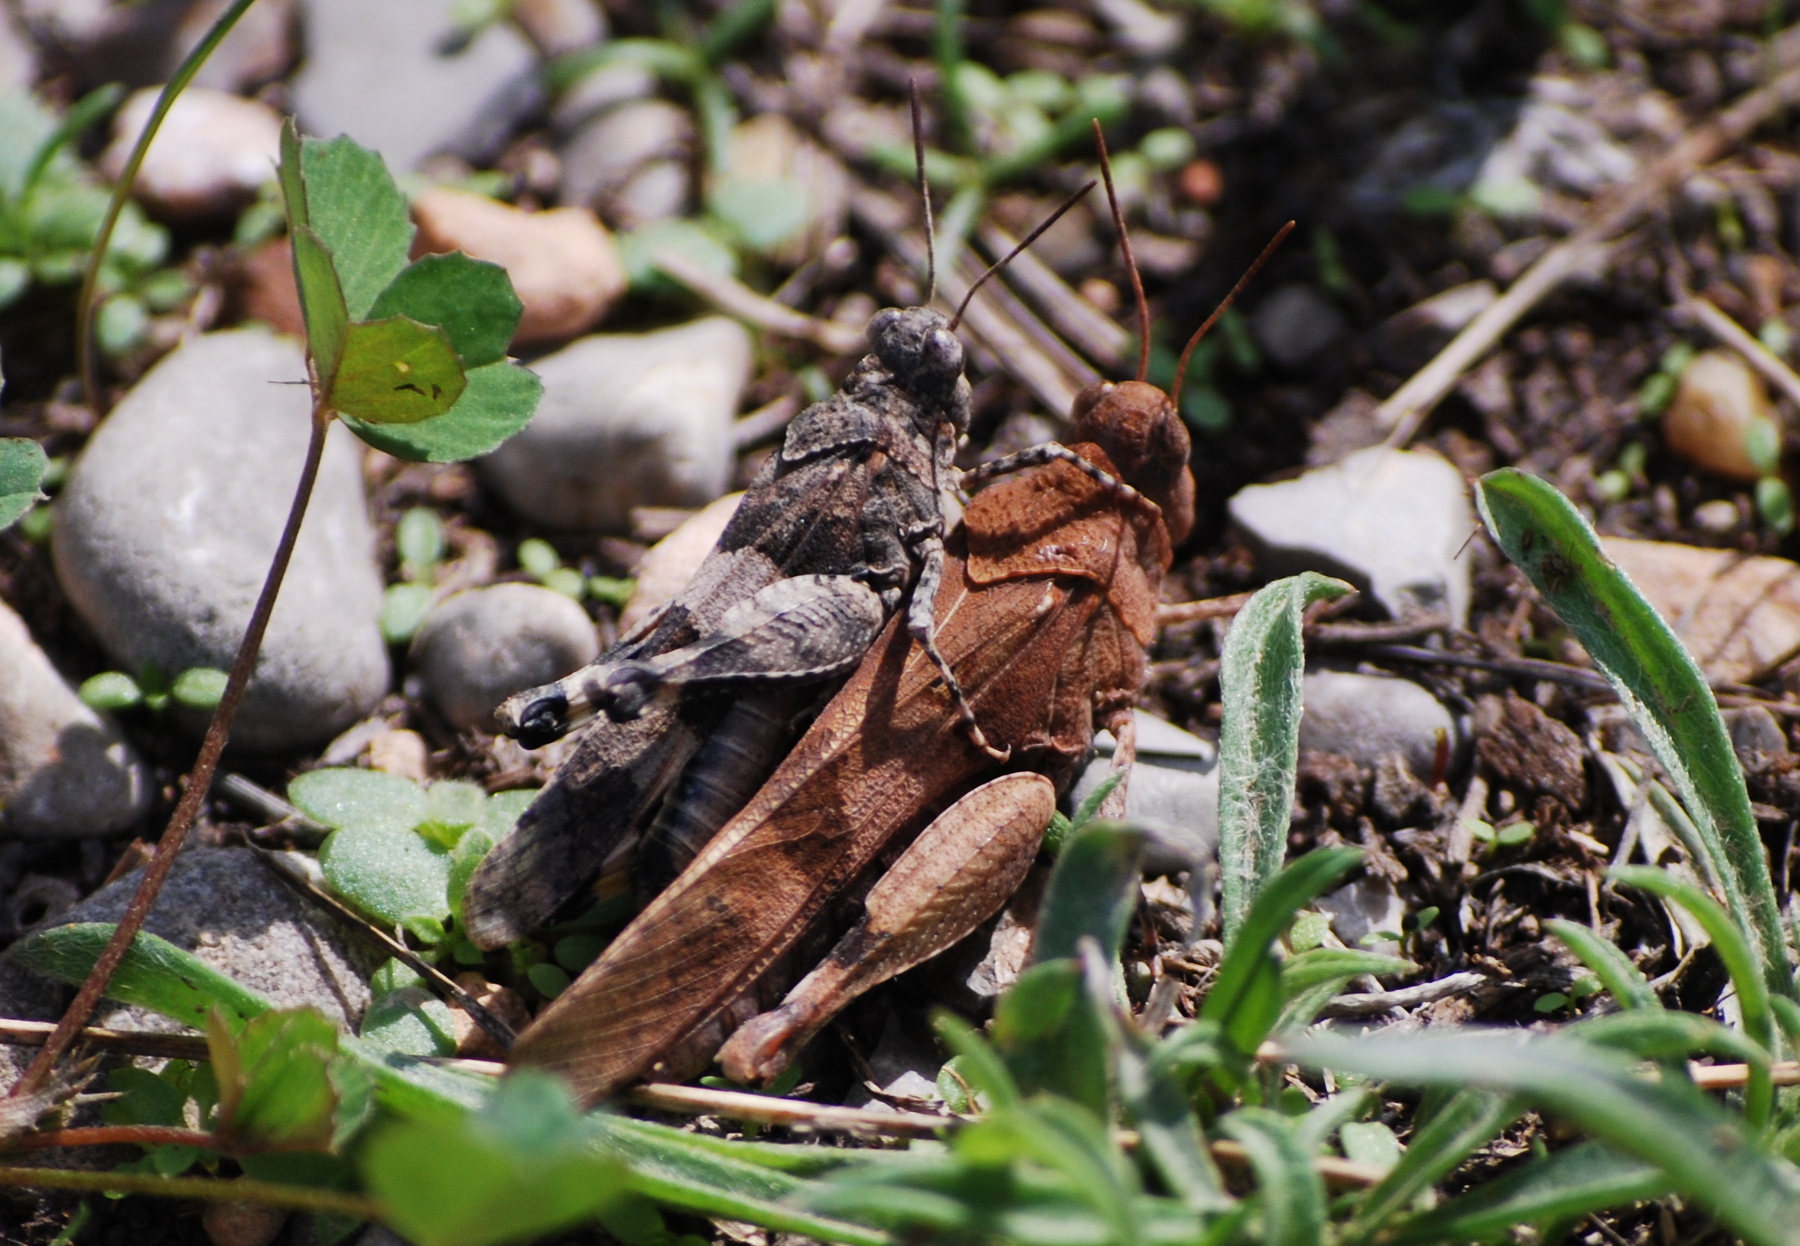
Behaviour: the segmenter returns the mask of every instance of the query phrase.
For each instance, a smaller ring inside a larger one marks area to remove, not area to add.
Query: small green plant
[[[159,714],[173,703],[187,709],[210,712],[218,707],[229,679],[226,672],[210,667],[186,668],[170,681],[154,663],[147,663],[136,678],[119,671],[102,672],[84,681],[78,690],[81,700],[95,710],[122,712],[142,707]]]
[[[564,565],[553,545],[540,538],[528,538],[520,543],[517,553],[520,568],[542,585],[578,601],[588,598],[621,609],[635,590],[635,580],[598,575],[584,576],[579,569]]]
[[[400,561],[401,582],[387,586],[384,593],[379,622],[384,638],[391,644],[404,644],[413,638],[435,600],[434,585],[445,550],[445,538],[442,523],[434,512],[422,506],[405,511],[395,526],[395,542]]]
[[[21,438],[0,438],[0,530],[4,530],[21,520],[45,499],[43,485],[50,466],[49,460],[41,447],[34,441]]]

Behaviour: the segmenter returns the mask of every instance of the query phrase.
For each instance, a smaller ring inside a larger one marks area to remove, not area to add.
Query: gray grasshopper
[[[944,514],[959,477],[951,459],[969,421],[969,389],[953,318],[920,306],[878,312],[867,330],[871,347],[838,394],[803,411],[790,425],[781,449],[765,464],[712,553],[676,600],[584,670],[506,701],[496,714],[508,732],[534,748],[599,715],[512,833],[482,861],[463,902],[466,934],[479,947],[496,948],[543,924],[635,838],[639,892],[652,895],[673,878],[755,791],[798,736],[803,721],[857,662],[905,601],[907,630],[934,663],[975,745],[994,756],[934,638],[933,611],[943,569]]]

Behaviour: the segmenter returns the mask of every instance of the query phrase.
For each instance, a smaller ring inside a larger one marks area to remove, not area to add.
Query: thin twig
[[[1116,367],[1123,361],[1131,336],[1029,250],[1016,255],[1008,269],[1006,280],[1018,288],[1032,306],[1053,328],[1079,350],[1104,367]],[[1019,241],[993,224],[982,224],[975,236],[991,260],[1016,250]]]
[[[859,354],[865,347],[864,333],[845,324],[806,315],[763,296],[728,275],[715,270],[672,248],[656,250],[650,257],[660,270],[727,314],[746,321],[770,333],[812,342],[833,355]]]
[[[144,1031],[120,1030],[102,1027],[85,1027],[77,1033],[78,1041],[90,1048],[127,1055],[196,1061],[210,1058],[206,1040],[200,1036]],[[54,1031],[55,1023],[0,1018],[0,1045],[42,1047]]]
[[[1542,679],[1602,691],[1611,691],[1611,685],[1597,672],[1583,668],[1539,659],[1521,658],[1490,659],[1452,652],[1401,645],[1380,645],[1369,649],[1372,656],[1423,664],[1453,666],[1488,671],[1517,677]]]
[[[150,911],[207,796],[222,753],[251,675],[319,472],[332,415],[321,399],[315,402],[306,457],[281,538],[228,677],[226,688],[209,726],[179,802],[129,904],[102,953],[51,1036],[9,1094],[12,1098],[29,1094],[43,1084],[91,1016]]]
[[[1796,403],[1800,405],[1800,377],[1783,361],[1771,352],[1757,339],[1709,300],[1701,296],[1692,296],[1683,305],[1705,328],[1726,345],[1734,349],[1755,369]]]
[[[1637,175],[1613,187],[1598,200],[1591,220],[1574,234],[1549,249],[1521,275],[1503,295],[1474,318],[1438,354],[1375,410],[1377,423],[1392,430],[1385,443],[1389,448],[1404,444],[1470,367],[1488,353],[1519,319],[1574,272],[1606,263],[1612,238],[1633,223],[1673,185],[1738,142],[1783,107],[1800,99],[1800,69],[1790,69],[1772,82],[1745,94],[1732,106],[1685,133],[1669,150]],[[1800,26],[1787,31],[1777,44],[1788,44]],[[1782,58],[1790,64],[1795,57],[1790,53]]]
[[[251,849],[285,882],[301,892],[312,901],[330,910],[353,929],[426,980],[438,991],[446,995],[504,1050],[510,1050],[517,1036],[511,1027],[478,1000],[472,993],[400,942],[362,917],[336,897],[316,885],[312,879],[282,854],[253,845]]]
[[[85,1127],[20,1134],[7,1138],[0,1148],[9,1151],[26,1151],[108,1145],[133,1144],[148,1147],[165,1145],[188,1146],[206,1150],[226,1150],[221,1140],[211,1132],[182,1128],[142,1125]]]
[[[1749,1065],[1737,1064],[1705,1065],[1689,1064],[1690,1075],[1700,1089],[1710,1091],[1736,1089],[1748,1084]],[[1800,1061],[1773,1062],[1770,1067],[1770,1080],[1774,1086],[1800,1085]]]
[[[1234,617],[1254,595],[1253,591],[1188,602],[1159,604],[1156,608],[1155,620],[1157,627]]]
[[[1344,1018],[1380,1015],[1396,1008],[1413,1008],[1472,990],[1489,982],[1486,974],[1471,971],[1451,974],[1440,979],[1394,990],[1340,995],[1328,1002],[1321,1015],[1332,1018]]]
[[[220,1179],[184,1177],[162,1177],[145,1173],[84,1171],[55,1168],[0,1165],[0,1185],[193,1199],[217,1202],[248,1202],[303,1211],[332,1213],[360,1221],[377,1219],[380,1209],[374,1200],[364,1196],[321,1187],[288,1185],[248,1178]]]

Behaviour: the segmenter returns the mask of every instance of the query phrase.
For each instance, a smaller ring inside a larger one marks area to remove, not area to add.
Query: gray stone
[[[145,768],[109,721],[84,704],[33,640],[21,618],[0,601],[0,825],[9,835],[45,839],[99,837],[124,829],[144,813],[152,794]]]
[[[1304,711],[1300,727],[1300,746],[1302,753],[1330,753],[1348,757],[1373,769],[1389,754],[1400,754],[1415,777],[1428,781],[1437,769],[1440,741],[1448,745],[1452,761],[1461,749],[1461,738],[1454,717],[1430,691],[1410,680],[1350,672],[1322,670],[1307,673],[1303,682]]]
[[[9,7],[0,6],[0,94],[28,90],[35,81],[37,73],[37,57],[35,48]]]
[[[534,74],[535,55],[525,38],[509,24],[492,24],[465,45],[459,45],[454,0],[307,0],[304,5],[307,57],[293,84],[294,106],[308,131],[323,135],[346,133],[381,152],[395,173],[409,172],[429,156],[446,152],[477,161],[498,151],[516,124],[540,102]]]
[[[194,847],[180,854],[144,929],[194,954],[201,961],[284,1008],[310,1006],[353,1031],[370,1001],[367,979],[385,957],[333,915],[300,896],[248,850]],[[29,971],[9,956],[0,959],[0,1015],[27,1020],[55,1020],[59,1015],[66,989]],[[136,870],[105,887],[55,920],[51,925],[118,921],[142,877]],[[180,1028],[174,1021],[139,1008],[108,1002],[97,1012],[93,1024],[116,1028],[168,1032]],[[10,1060],[14,1072],[21,1071],[31,1052],[0,1047],[0,1071]]]
[[[299,344],[258,329],[199,336],[165,358],[140,381],[89,440],[58,503],[53,556],[63,590],[114,661],[130,673],[152,662],[170,676],[195,665],[229,669],[278,543],[310,435],[310,401]],[[321,744],[373,709],[389,685],[388,653],[378,627],[382,585],[365,505],[357,441],[346,429],[331,430],[319,477],[232,739],[233,746],[266,753]]]
[[[1298,367],[1312,361],[1342,339],[1348,327],[1344,315],[1326,295],[1311,285],[1298,283],[1280,287],[1261,303],[1252,317],[1252,327],[1259,344],[1275,362],[1285,367]]]
[[[609,199],[622,191],[642,167],[658,161],[684,162],[690,154],[695,133],[693,120],[684,109],[661,99],[640,99],[625,103],[588,120],[570,137],[561,150],[563,164],[562,203],[604,209]]]
[[[565,55],[604,42],[608,32],[608,24],[603,11],[596,0],[514,0],[510,13],[512,20],[531,41],[540,54],[548,58]]]
[[[282,121],[280,115],[263,103],[204,88],[189,87],[170,110],[139,171],[133,196],[159,215],[177,221],[206,220],[239,210],[255,198],[260,186],[275,179]],[[148,88],[132,95],[114,116],[112,142],[100,160],[100,169],[111,180],[120,177],[160,92]]]
[[[655,93],[658,83],[655,75],[648,67],[628,61],[620,60],[600,65],[566,88],[555,101],[550,116],[552,126],[559,135],[569,135],[594,116],[627,102],[647,98]]]
[[[519,514],[548,527],[565,530],[626,532],[633,506],[700,507],[724,494],[734,459],[732,424],[752,364],[749,332],[732,320],[715,317],[644,335],[593,335],[531,364],[544,383],[544,396],[530,426],[480,462],[484,478]]]
[[[1468,613],[1470,563],[1459,555],[1476,523],[1463,478],[1454,466],[1429,451],[1390,451],[1374,446],[1290,481],[1245,488],[1230,500],[1229,512],[1255,548],[1260,571],[1272,578],[1310,569],[1341,577],[1367,591],[1396,618],[1423,613],[1444,616],[1453,626],[1464,626]]]
[[[1136,760],[1130,772],[1126,796],[1126,816],[1151,833],[1145,856],[1145,872],[1152,874],[1175,874],[1215,855],[1219,837],[1218,809],[1219,781],[1216,746],[1144,711],[1133,711],[1137,737]],[[1070,794],[1071,805],[1078,806],[1106,777],[1116,745],[1111,733],[1100,732],[1095,739],[1095,755],[1078,778]]]
[[[1417,114],[1385,138],[1350,188],[1349,201],[1360,212],[1378,218],[1405,211],[1408,201],[1423,191],[1435,191],[1448,197],[1463,194],[1476,180],[1489,153],[1504,136],[1519,108],[1515,102],[1454,100],[1439,103]]]
[[[1386,940],[1368,940],[1371,935],[1399,935],[1403,933],[1404,906],[1387,878],[1371,875],[1321,897],[1315,903],[1315,907],[1330,917],[1333,932],[1347,947],[1381,949]]]
[[[556,680],[593,660],[599,652],[594,626],[582,607],[564,594],[534,585],[513,583],[459,593],[435,608],[413,641],[412,657],[431,703],[458,729],[476,727],[489,732],[496,730],[491,711],[509,695]]]

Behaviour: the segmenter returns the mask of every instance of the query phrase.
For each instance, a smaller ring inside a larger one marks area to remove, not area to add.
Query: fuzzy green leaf
[[[1244,1108],[1224,1118],[1220,1128],[1243,1145],[1250,1164],[1256,1175],[1263,1222],[1263,1246],[1321,1246],[1327,1215],[1324,1183],[1305,1148],[1299,1143],[1293,1121],[1262,1108]]]
[[[390,991],[370,1005],[360,1028],[360,1036],[368,1044],[387,1051],[417,1056],[453,1056],[456,1050],[456,1037],[449,1007],[421,986],[413,985]]]
[[[1344,1235],[1345,1243],[1359,1243],[1383,1229],[1431,1185],[1461,1164],[1465,1158],[1498,1134],[1520,1109],[1509,1097],[1478,1090],[1464,1090],[1458,1092],[1414,1132],[1408,1147],[1397,1163],[1364,1200]]]
[[[528,424],[543,390],[541,381],[526,369],[510,363],[492,363],[466,372],[467,385],[457,403],[446,413],[414,424],[380,425],[345,415],[343,422],[370,445],[407,461],[454,462],[474,458],[495,448]]]
[[[371,320],[401,315],[424,324],[440,326],[466,369],[503,361],[523,310],[505,269],[496,264],[475,260],[460,252],[423,257],[403,270],[379,296],[370,312]]]
[[[196,1029],[202,1028],[215,1005],[240,1022],[268,1012],[271,1002],[158,936],[139,932],[108,987],[107,994],[113,1000],[146,1008]],[[112,923],[81,923],[54,927],[29,936],[13,946],[8,955],[38,973],[73,984],[83,983],[114,931]]]
[[[324,1149],[332,1140],[337,1097],[328,1072],[336,1055],[339,1037],[336,1025],[312,1008],[268,1012],[247,1022],[235,1035],[216,1015],[208,1018],[207,1037],[219,1093],[221,1134],[237,1143],[252,1146],[275,1146]]]
[[[466,377],[445,331],[402,316],[349,324],[340,361],[328,392],[327,403],[338,412],[376,425],[413,424],[447,413],[466,389]]]
[[[1660,1009],[1662,1005],[1641,971],[1617,946],[1587,927],[1564,919],[1549,919],[1544,923],[1553,935],[1564,943],[1598,978],[1622,1009]]]
[[[1140,830],[1114,822],[1094,822],[1079,826],[1057,857],[1042,908],[1032,956],[1038,963],[1077,956],[1077,944],[1083,936],[1095,938],[1108,960],[1116,960],[1137,901],[1144,837]]]
[[[391,926],[411,919],[426,918],[441,922],[450,912],[447,897],[450,862],[448,850],[410,831],[388,827],[356,825],[335,832],[322,844],[319,855],[325,878],[334,891],[367,914]]]
[[[346,136],[327,141],[308,139],[298,144],[307,212],[305,221],[333,255],[349,320],[366,320],[377,298],[408,264],[408,254],[414,232],[407,204],[378,153],[361,147]]]
[[[47,454],[35,441],[21,438],[0,438],[0,531],[11,526],[44,497],[40,487],[49,466]]]
[[[1385,1239],[1397,1246],[1445,1242],[1485,1241],[1508,1237],[1518,1226],[1569,1221],[1591,1213],[1656,1199],[1673,1191],[1674,1184],[1653,1165],[1589,1141],[1566,1148],[1480,1184],[1455,1199],[1398,1224]]]
[[[305,815],[332,829],[355,827],[409,832],[427,817],[428,803],[425,791],[410,780],[384,772],[351,768],[326,768],[301,774],[289,784],[288,797]]]
[[[997,1005],[992,1040],[1018,1087],[1026,1094],[1042,1090],[1066,1097],[1099,1116],[1110,1116],[1109,1059],[1104,1028],[1083,988],[1081,963],[1071,958],[1042,962],[1025,971]]]
[[[1308,572],[1267,585],[1237,615],[1225,640],[1220,669],[1221,698],[1224,710],[1220,747],[1220,848],[1223,928],[1228,942],[1244,921],[1254,899],[1282,867],[1294,794],[1302,700],[1303,650],[1302,627],[1304,609],[1313,602],[1341,596],[1352,588],[1343,582]]]
[[[1509,467],[1480,478],[1476,498],[1489,533],[1579,639],[1616,691],[1679,793],[1710,858],[1701,863],[1721,887],[1727,906],[1756,940],[1761,972],[1770,992],[1794,996],[1795,990],[1765,851],[1750,804],[1742,772],[1710,688],[1682,642],[1601,549],[1590,525],[1562,494],[1542,480]]]

